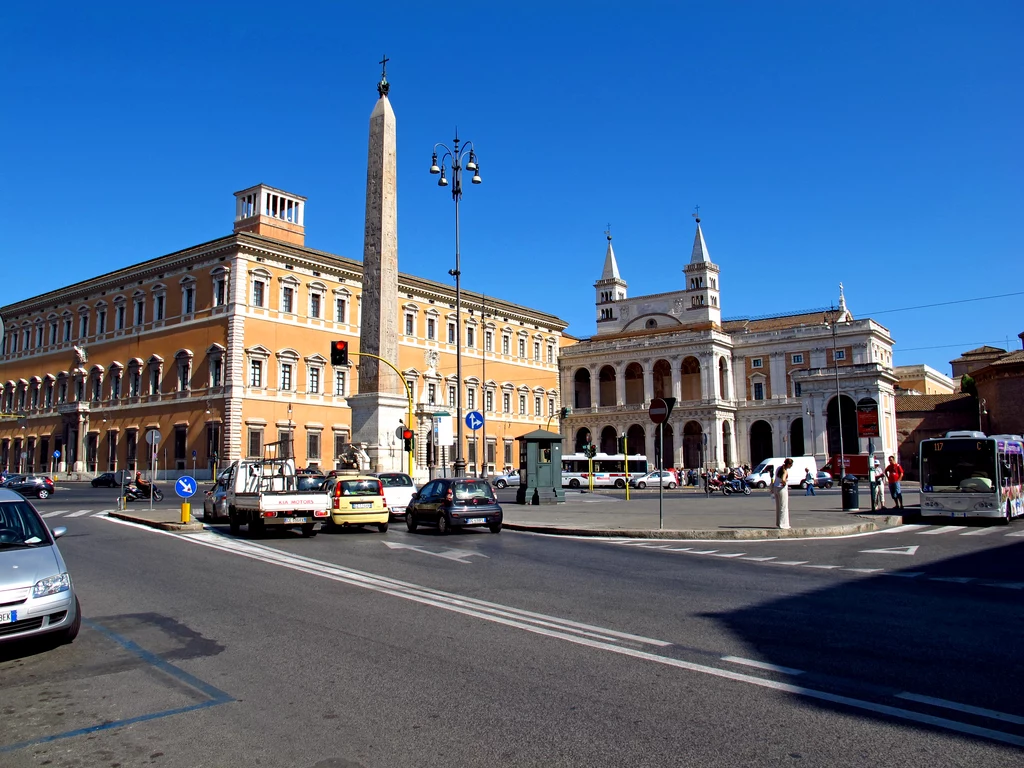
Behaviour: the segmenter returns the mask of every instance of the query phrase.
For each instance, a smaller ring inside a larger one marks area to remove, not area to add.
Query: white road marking
[[[909,545],[911,546],[885,548],[862,550],[861,553],[889,554],[906,555],[914,555],[919,548],[919,545]]]
[[[699,551],[693,551],[690,553],[695,554],[713,554],[719,551],[717,550],[703,550]]]
[[[93,510],[86,509],[82,509],[84,510],[79,510],[75,512],[70,513],[66,516],[69,518],[74,518],[83,516],[88,514]]]
[[[1008,537],[1024,537],[1024,530],[1020,531],[1018,531],[1013,533],[1009,533],[1005,535]]]
[[[384,541],[383,543],[390,549],[399,549],[412,550],[420,553],[451,560],[465,564],[469,562],[466,558],[473,556],[478,556],[486,558],[488,557],[480,553],[466,550],[450,549],[439,552],[432,551],[420,546],[394,542]]]
[[[791,675],[797,675],[804,674],[803,670],[796,669],[777,665],[765,662],[732,656],[722,656],[721,660],[741,665],[783,673]]]
[[[1024,582],[1019,583],[1003,582],[1002,583],[996,582],[988,583],[982,584],[982,586],[988,586],[997,587],[1020,590],[1020,589],[1024,589]]]
[[[693,549],[691,547],[688,547],[684,548],[673,548],[666,551],[675,551],[680,552],[689,551]]]
[[[990,534],[996,532],[997,528],[991,526],[989,527],[976,529],[976,530],[967,531],[960,535],[969,536],[978,536]]]
[[[782,682],[775,681],[614,644],[594,637],[608,636],[667,648],[672,643],[651,639],[445,592],[369,573],[362,572],[236,540],[209,531],[193,534],[179,534],[108,518],[143,530],[275,565],[512,627],[579,645],[706,675],[837,704],[1023,747],[1024,737],[993,729],[981,727],[923,713]]]
[[[901,577],[906,578],[914,578],[923,575],[924,572],[907,572],[893,571],[889,571],[884,573],[884,575]]]
[[[932,530],[924,531],[920,531],[918,535],[936,535],[953,532],[954,531],[963,531],[963,526],[951,525],[949,526],[943,526]]]
[[[923,524],[905,524],[892,528],[886,529],[880,532],[885,534],[908,532],[919,530],[930,526]]]
[[[68,512],[68,510],[56,510],[58,511],[53,511],[42,514],[41,517],[46,518],[62,515]]]
[[[966,583],[977,580],[973,577],[929,577],[929,580],[936,581],[958,583]]]
[[[1024,717],[1018,716],[984,708],[972,706],[937,698],[906,692],[895,694],[899,698],[949,709],[999,720],[1024,726]]]
[[[717,553],[713,556],[720,557],[728,558],[741,557],[746,553]]]
[[[867,573],[873,573],[882,571],[885,569],[875,568],[845,568],[844,570],[852,572]]]
[[[838,569],[843,567],[838,565],[807,565],[804,567],[819,569]]]
[[[765,562],[774,560],[777,558],[774,556],[768,557],[746,556],[741,559],[760,562]]]
[[[810,561],[775,561],[770,564],[785,565],[789,565],[793,566],[798,565],[804,565]]]

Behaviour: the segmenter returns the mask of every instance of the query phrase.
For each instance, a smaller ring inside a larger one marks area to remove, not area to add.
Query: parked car
[[[518,472],[514,471],[500,474],[493,477],[491,481],[496,488],[501,489],[508,487],[518,487],[520,484],[520,476]]]
[[[40,475],[13,475],[8,477],[3,487],[26,496],[35,496],[40,499],[44,499],[53,494],[56,486],[51,478]]]
[[[440,478],[429,482],[412,498],[406,512],[406,524],[409,531],[414,532],[420,524],[435,525],[441,535],[446,535],[456,528],[487,526],[492,533],[501,533],[503,518],[503,512],[488,481],[480,478]]]
[[[51,634],[65,642],[72,642],[79,632],[81,621],[80,605],[74,591],[72,581],[55,541],[67,531],[62,527],[55,528],[51,533],[31,503],[10,489],[0,489],[0,626],[0,643],[42,634]]]
[[[656,470],[648,473],[638,478],[631,478],[628,485],[642,490],[648,486],[658,487],[661,485],[668,489],[674,489],[679,485],[675,475],[671,471],[665,470],[660,472]]]
[[[301,472],[296,475],[296,486],[297,490],[304,491],[319,490],[327,479],[326,475],[322,473]]]
[[[341,526],[376,525],[379,532],[384,533],[389,528],[390,515],[385,497],[383,484],[379,478],[372,476],[360,476],[338,475],[329,477],[323,489],[331,498],[331,507],[327,525],[328,530]]]
[[[417,489],[411,477],[407,474],[399,472],[382,472],[375,475],[383,485],[386,502],[392,519],[404,518],[408,504]]]

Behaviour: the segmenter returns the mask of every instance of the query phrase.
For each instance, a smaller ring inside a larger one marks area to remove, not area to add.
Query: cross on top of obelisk
[[[380,97],[382,98],[387,96],[389,91],[390,85],[386,77],[386,65],[389,60],[385,53],[380,63],[382,67],[381,81],[378,84],[377,89]]]

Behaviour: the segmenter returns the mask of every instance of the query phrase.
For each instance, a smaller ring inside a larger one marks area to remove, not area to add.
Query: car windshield
[[[380,475],[379,478],[385,487],[413,487],[412,479],[407,474],[389,474],[387,475]]]
[[[950,439],[931,443],[922,443],[922,486],[925,491],[947,493],[974,492],[992,492],[995,473],[995,447],[993,441],[969,439]]]
[[[325,480],[325,476],[313,475],[299,475],[296,482],[297,490],[303,491],[319,489]]]
[[[467,500],[478,498],[492,500],[495,498],[490,485],[482,480],[471,480],[469,481],[459,481],[454,484],[454,497],[458,500]]]
[[[45,525],[28,502],[22,501],[0,502],[0,548],[43,545],[49,544],[51,541]]]
[[[341,495],[352,496],[376,496],[380,495],[380,485],[377,480],[345,480],[340,483],[341,487]]]

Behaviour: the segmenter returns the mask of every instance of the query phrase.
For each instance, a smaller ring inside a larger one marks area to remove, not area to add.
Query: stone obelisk
[[[360,342],[359,352],[377,356],[398,367],[397,151],[396,146],[396,119],[388,98],[389,84],[386,78],[386,56],[382,62],[382,76],[377,88],[379,97],[370,117],[365,216]],[[408,404],[405,388],[395,371],[373,357],[359,355],[355,359],[358,369],[358,394],[347,398],[352,411],[352,441],[363,446],[369,456],[372,471],[400,469],[402,456],[401,441],[397,439],[398,451],[392,450],[396,443],[396,431],[406,419]]]

